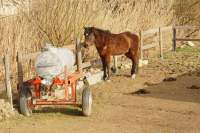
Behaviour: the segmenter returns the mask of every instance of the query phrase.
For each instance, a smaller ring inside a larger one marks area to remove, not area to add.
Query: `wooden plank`
[[[163,47],[162,44],[163,46],[162,41],[162,32],[160,27],[159,29],[159,40],[160,52],[160,56],[162,60],[163,58]]]
[[[168,31],[172,29],[172,26],[167,26],[165,27],[160,27],[161,32],[163,32]]]
[[[21,89],[23,86],[23,71],[22,60],[23,62],[22,57],[19,57],[23,54],[17,53],[17,69],[18,83],[18,87],[17,85],[18,88],[16,89]]]
[[[9,102],[12,108],[13,106],[12,91],[10,77],[10,58],[8,54],[5,56],[5,78],[6,90],[7,96],[9,100]]]
[[[76,43],[76,57],[77,65],[77,69],[79,72],[82,68],[82,58],[81,49],[80,40],[81,39],[77,38]]]
[[[155,29],[150,29],[142,32],[142,35],[145,36],[152,34],[154,34],[160,31],[159,30],[158,28],[153,28]]]
[[[89,62],[86,62],[82,63],[82,67],[81,65],[82,69],[87,68],[91,66],[91,63]],[[77,71],[77,66],[76,65],[72,67],[74,68],[71,70],[76,71]]]
[[[151,44],[147,44],[143,46],[142,45],[142,50],[145,50],[153,48],[157,46],[159,44],[153,43]]]
[[[200,39],[196,39],[186,38],[176,38],[176,41],[200,41]]]
[[[172,45],[172,50],[175,51],[176,51],[176,28],[171,29],[173,30],[172,43],[173,47]]]
[[[139,34],[140,38],[140,47],[139,45],[140,49],[140,59],[143,60],[143,48],[142,50],[143,44],[143,34],[141,30]]]
[[[195,26],[186,25],[182,26],[174,26],[175,29],[200,29],[200,26]]]

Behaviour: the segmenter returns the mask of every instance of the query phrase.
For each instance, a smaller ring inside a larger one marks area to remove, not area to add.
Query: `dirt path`
[[[159,132],[181,132],[189,133],[187,132],[195,133],[200,131],[199,123],[200,121],[200,105],[199,107],[200,99],[199,95],[200,93],[200,89],[190,89],[186,88],[193,85],[200,86],[200,77],[192,76],[185,76],[181,77],[175,82],[168,82],[144,88],[150,92],[149,94],[139,95],[132,95],[132,92],[142,87],[141,77],[134,81],[133,81],[128,78],[124,78],[119,76],[114,78],[112,83],[101,83],[92,87],[94,96],[94,100],[93,113],[91,117],[82,117],[79,108],[68,108],[52,109],[48,111],[34,113],[30,118],[22,117],[17,118],[14,120],[10,120],[0,123],[1,133],[24,133],[28,132],[31,133],[38,132],[44,133],[67,132],[74,133],[78,132],[87,133],[91,132],[100,133],[106,132],[111,133],[121,132],[125,133],[144,132],[152,133]]]
[[[112,77],[112,82],[102,82],[92,87],[94,103],[92,116],[86,117],[81,116],[81,110],[78,108],[52,108],[47,111],[33,113],[33,116],[28,118],[26,117],[20,116],[12,120],[8,120],[0,123],[0,133],[37,133],[35,132],[44,133],[67,133],[65,132],[74,133],[147,133],[196,133],[200,132],[200,89],[200,76],[197,74],[188,74],[178,77],[176,81],[166,82],[161,82],[166,75],[166,72],[162,70],[152,69],[151,64],[145,68],[135,80],[132,80],[127,76],[128,72],[122,72],[118,75]],[[132,94],[139,89],[145,89],[149,94]]]

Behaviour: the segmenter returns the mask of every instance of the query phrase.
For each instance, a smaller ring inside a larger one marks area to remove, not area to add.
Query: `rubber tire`
[[[90,116],[92,112],[92,93],[90,89],[88,88],[90,87],[87,87],[83,89],[82,96],[82,112],[84,116]]]
[[[29,87],[23,87],[20,91],[20,95],[19,102],[20,112],[25,116],[31,116],[32,112],[32,110],[28,105],[27,103],[30,98],[31,100],[31,93]]]

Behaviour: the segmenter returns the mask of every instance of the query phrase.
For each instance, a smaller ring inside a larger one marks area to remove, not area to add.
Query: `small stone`
[[[194,47],[195,45],[193,42],[189,41],[187,43],[188,46]]]
[[[148,60],[143,60],[142,64],[143,62],[143,65],[148,65],[149,61],[148,63]]]

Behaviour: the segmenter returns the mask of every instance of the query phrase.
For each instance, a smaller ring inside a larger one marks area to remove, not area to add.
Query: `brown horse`
[[[138,66],[139,60],[138,51],[139,53],[139,37],[135,34],[133,34],[129,32],[125,32],[117,34],[113,34],[109,31],[108,30],[104,30],[93,27],[85,27],[84,30],[84,35],[85,39],[84,46],[86,48],[91,45],[95,44],[96,47],[100,57],[101,57],[104,73],[103,79],[105,80],[109,80],[110,78],[110,68],[111,56],[114,55],[120,55],[125,54],[132,62],[131,76],[133,79],[135,78]]]

